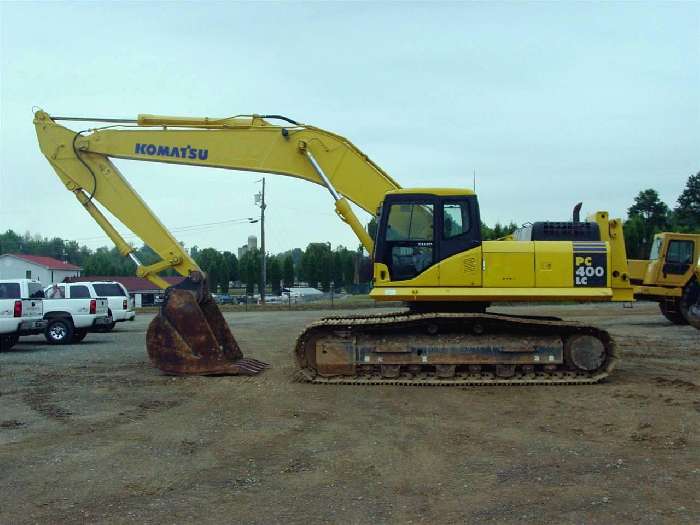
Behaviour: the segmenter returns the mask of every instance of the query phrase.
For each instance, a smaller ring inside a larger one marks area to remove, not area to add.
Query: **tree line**
[[[627,255],[631,259],[646,259],[649,255],[654,234],[664,231],[668,231],[684,233],[700,233],[700,171],[689,177],[673,208],[662,202],[657,191],[651,188],[640,191],[634,199],[634,204],[627,210],[628,218],[623,225]]]
[[[370,283],[372,276],[371,260],[359,248],[354,250],[341,246],[333,248],[330,243],[309,243],[305,250],[298,248],[279,254],[267,254],[266,259],[266,284],[274,294],[279,294],[282,287],[289,287],[302,282],[325,291],[330,291],[331,287],[350,289],[353,285]],[[623,225],[628,258],[644,259],[648,257],[654,234],[663,231],[700,232],[700,172],[688,178],[686,185],[672,208],[661,201],[658,192],[651,188],[640,191],[627,211],[628,217]],[[102,247],[92,250],[74,241],[55,237],[51,239],[28,233],[21,235],[10,229],[0,235],[0,253],[20,253],[47,256],[81,266],[85,275],[116,276],[135,275],[135,265],[130,258],[121,256],[115,248]],[[242,283],[250,294],[260,287],[262,279],[260,250],[256,249],[246,252],[240,259],[232,252],[194,246],[190,250],[190,255],[209,276],[210,288],[225,293],[229,290],[229,283]],[[498,223],[491,227],[481,224],[482,240],[498,239],[512,233],[518,226],[512,222],[504,225]],[[159,258],[148,246],[141,246],[134,253],[145,265],[157,262]],[[372,237],[376,236],[376,222],[373,218],[368,225],[368,231]],[[171,269],[167,274],[174,275]]]

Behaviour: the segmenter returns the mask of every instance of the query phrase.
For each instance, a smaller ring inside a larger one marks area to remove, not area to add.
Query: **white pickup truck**
[[[90,292],[92,298],[104,297],[108,299],[109,314],[112,318],[112,325],[105,325],[96,331],[107,332],[112,330],[116,323],[135,320],[135,311],[133,301],[125,287],[121,283],[114,281],[76,281],[76,284],[86,285]]]
[[[109,313],[108,300],[104,298],[92,298],[90,291],[84,283],[58,283],[44,289],[44,318],[49,323],[44,333],[47,341],[52,344],[61,344],[76,343],[82,341],[89,331],[98,331],[101,327],[111,325],[113,321]]]
[[[9,279],[0,281],[0,351],[8,350],[14,346],[22,335],[30,335],[40,333],[46,328],[47,323],[43,318],[42,287],[40,282],[28,279]]]

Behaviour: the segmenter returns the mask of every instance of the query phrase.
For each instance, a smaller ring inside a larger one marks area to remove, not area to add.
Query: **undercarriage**
[[[308,326],[298,339],[295,351],[300,380],[316,383],[337,384],[443,386],[553,384],[594,384],[609,375],[618,359],[612,337],[604,330],[555,318],[516,316],[482,313],[420,313],[402,312],[381,315],[332,317],[324,318]]]

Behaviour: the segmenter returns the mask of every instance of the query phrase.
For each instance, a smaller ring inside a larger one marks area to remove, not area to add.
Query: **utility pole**
[[[261,265],[260,288],[260,296],[261,304],[265,304],[266,271],[265,237],[264,222],[266,204],[265,203],[265,180],[264,176],[261,180],[262,184],[262,189],[260,193],[256,195],[256,204],[258,204],[261,210],[260,220],[261,228]]]

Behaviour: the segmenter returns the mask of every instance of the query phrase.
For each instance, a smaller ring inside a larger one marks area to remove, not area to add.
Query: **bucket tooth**
[[[244,357],[220,310],[203,284],[198,293],[193,290],[190,282],[182,288],[174,287],[167,290],[164,303],[159,313],[150,323],[147,333],[147,348],[150,359],[154,365],[166,374],[181,375],[254,375],[260,373],[270,365],[260,361]]]

